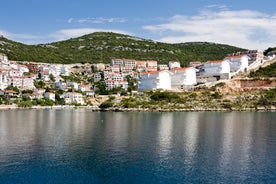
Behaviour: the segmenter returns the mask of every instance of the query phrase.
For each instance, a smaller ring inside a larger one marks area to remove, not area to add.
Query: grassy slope
[[[161,63],[167,63],[172,60],[180,61],[183,66],[185,66],[191,61],[204,61],[224,58],[227,54],[242,50],[243,49],[227,45],[203,42],[186,43],[176,44],[171,44],[156,42],[153,41],[115,33],[98,32],[67,40],[47,44],[31,45],[27,45],[9,40],[3,37],[0,37],[0,52],[4,53],[12,60],[31,61],[55,63],[75,63],[79,62],[84,63],[95,63],[100,62],[109,63],[112,58],[132,58],[142,60],[152,59],[160,62]]]

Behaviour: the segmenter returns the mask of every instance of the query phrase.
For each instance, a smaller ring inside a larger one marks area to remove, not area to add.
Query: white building
[[[47,92],[44,94],[44,97],[49,99],[53,101],[55,101],[55,93]]]
[[[9,77],[7,78],[8,82],[8,85],[16,87],[21,90],[25,90],[28,89],[32,90],[35,89],[34,82],[32,78],[23,76],[21,77]]]
[[[0,53],[0,65],[3,69],[4,68],[8,67],[10,63],[9,62],[8,57],[5,55]]]
[[[171,88],[171,77],[172,73],[166,70],[162,71],[159,71],[142,73],[138,87],[139,90],[154,90],[159,89],[170,90]]]
[[[168,65],[164,64],[159,64],[158,67],[159,70],[169,70],[169,69]]]
[[[0,71],[0,89],[3,90],[7,88],[8,86],[8,82],[7,75],[6,75]]]
[[[230,56],[225,58],[224,60],[228,61],[230,65],[230,71],[232,72],[241,71],[243,72],[247,70],[249,61],[249,57],[246,55],[242,55],[238,56]]]
[[[202,75],[205,76],[219,76],[223,74],[225,74],[229,75],[230,73],[230,63],[228,61],[224,60],[217,60],[213,61],[207,61],[207,62],[203,64],[202,71],[203,72]]]
[[[120,87],[124,89],[125,90],[127,90],[128,86],[128,82],[124,80],[118,81],[120,80],[105,80],[105,84],[106,90],[110,90],[114,88],[118,88]]]
[[[62,90],[64,90],[68,87],[67,86],[66,82],[56,81],[58,82],[55,82],[56,87],[57,87]]]
[[[125,59],[119,59],[115,58],[111,60],[111,65],[113,66],[118,65],[119,66],[123,66],[124,64]]]
[[[170,61],[169,64],[169,68],[171,69],[176,68],[180,68],[181,66],[180,67],[180,62],[176,61]]]
[[[91,88],[87,85],[81,85],[83,84],[79,85],[78,86],[78,90],[82,92],[89,91],[90,89]]]
[[[83,105],[84,104],[84,100],[82,95],[81,93],[73,92],[69,92],[64,94],[64,99],[66,104],[72,104],[74,103]]]
[[[93,80],[94,78],[94,82],[97,82],[101,80],[101,78],[102,78],[100,73],[94,73]]]
[[[70,75],[70,71],[68,67],[64,66],[61,66],[60,69],[60,74],[65,76],[69,76]]]
[[[174,89],[185,89],[190,87],[196,84],[197,84],[196,71],[196,69],[192,67],[187,67],[189,68],[174,68],[171,70],[169,71],[173,74],[171,77],[171,88]]]
[[[240,56],[247,55],[249,58],[248,63],[249,61],[249,65],[250,64],[256,61],[258,62],[262,62],[264,59],[264,54],[263,50],[246,50],[248,51],[244,51],[233,53],[228,55],[229,57],[232,56]]]

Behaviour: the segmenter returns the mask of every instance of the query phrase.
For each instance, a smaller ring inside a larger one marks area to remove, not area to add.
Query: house
[[[93,75],[94,82],[96,82],[100,81],[102,77],[101,74],[102,73],[94,73],[94,77]]]
[[[225,74],[226,76],[230,74],[230,63],[228,61],[222,60],[217,60],[213,61],[207,61],[207,62],[203,64],[202,69],[202,75],[205,76],[220,76]]]
[[[133,69],[136,67],[136,62],[137,64],[136,60],[132,59],[126,59],[128,60],[124,60],[124,66],[132,70]]]
[[[95,72],[104,71],[105,67],[105,64],[103,63],[95,63],[97,64],[93,64],[91,68],[93,72]]]
[[[16,87],[20,89],[21,90],[31,89],[32,91],[35,88],[34,83],[34,82],[33,78],[24,76],[20,77],[9,77],[7,78],[8,82],[8,85]]]
[[[174,89],[185,89],[190,87],[196,84],[197,84],[196,71],[196,69],[192,67],[188,67],[186,68],[174,68],[171,70],[169,71],[172,73],[171,80],[171,88]]]
[[[138,87],[139,90],[154,90],[159,89],[170,90],[171,88],[171,77],[172,73],[166,70],[162,70],[164,71],[146,72],[141,74],[141,76]]]
[[[113,65],[115,66],[111,66],[110,68],[112,72],[120,72],[120,66],[118,65]]]
[[[82,92],[88,91],[90,88],[88,85],[86,85],[80,84],[82,85],[78,85],[78,90]]]
[[[169,70],[169,69],[168,65],[163,64],[159,64],[158,67],[159,70]]]
[[[28,96],[32,99],[42,99],[43,97],[44,96],[40,93],[38,92],[34,92]],[[45,90],[44,89],[44,91],[45,91]]]
[[[6,89],[8,86],[8,82],[7,75],[6,75],[3,73],[2,72],[0,69],[0,90]]]
[[[67,87],[70,87],[74,89],[74,90],[78,90],[79,84],[76,82],[68,81],[66,84]]]
[[[18,65],[18,69],[20,70],[22,74],[27,73],[29,73],[29,70],[27,66],[23,65]]]
[[[127,90],[128,86],[128,82],[124,80],[118,81],[120,80],[105,80],[105,84],[106,90],[110,90],[114,88],[118,88],[120,87],[124,89],[125,90]]]
[[[156,68],[156,70],[158,65],[156,60],[150,60],[146,61],[147,63],[147,67],[152,68]]]
[[[4,68],[6,68],[6,67],[10,65],[8,64],[10,64],[7,56],[3,54],[0,53],[0,66]]]
[[[61,66],[60,69],[60,74],[64,76],[69,76],[70,72],[71,71],[67,68],[69,67],[63,66]]]
[[[37,63],[33,62],[28,62],[30,63],[26,63],[26,65],[28,68],[30,72],[34,73],[38,73],[39,71],[39,67]]]
[[[55,101],[55,93],[47,92],[45,94],[44,92],[44,97],[49,99],[53,101]]]
[[[3,95],[13,97],[18,95],[18,93],[16,91],[12,90],[2,90],[0,94],[1,95]]]
[[[36,89],[38,88],[34,89],[34,93],[37,93],[42,96],[45,92],[46,90],[42,88]]]
[[[83,105],[84,104],[84,100],[82,95],[81,93],[73,92],[68,92],[64,94],[64,99],[66,104],[72,104],[74,103]]]
[[[123,66],[124,64],[124,59],[117,59],[115,58],[111,60],[111,65],[113,66],[117,65],[118,66]]]
[[[55,86],[62,90],[64,90],[68,87],[67,86],[66,82],[58,81],[56,83],[55,81]]]
[[[225,58],[224,60],[228,61],[230,65],[230,72],[234,72],[241,71],[243,72],[247,70],[249,63],[248,65],[249,61],[249,57],[246,55],[241,55],[237,56],[230,56]]]
[[[262,62],[264,59],[264,54],[263,50],[246,50],[248,51],[244,51],[233,53],[228,55],[228,57],[233,56],[240,56],[247,55],[249,58],[248,63],[249,61],[249,65],[254,62],[256,61],[258,62]]]
[[[169,68],[171,69],[176,68],[180,68],[181,66],[180,67],[180,62],[176,61],[170,61],[169,64]]]

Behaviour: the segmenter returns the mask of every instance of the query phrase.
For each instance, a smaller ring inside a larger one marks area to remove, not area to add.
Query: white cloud
[[[72,23],[74,19],[75,18],[70,18],[66,21],[69,23]]]
[[[276,40],[276,20],[275,15],[269,15],[257,11],[245,10],[235,11],[225,10],[226,7],[222,6],[217,12],[210,9],[205,9],[195,16],[190,16],[176,15],[170,18],[170,19],[167,23],[144,26],[145,29],[161,35],[160,41],[174,43],[196,41],[203,41],[223,43],[250,49],[265,49],[268,47],[275,46]]]
[[[96,17],[87,17],[85,18],[70,18],[66,21],[69,23],[73,23],[74,22],[82,24],[85,23],[99,24],[108,23],[123,23],[127,21],[125,18],[118,18],[110,17],[112,18]]]
[[[86,28],[81,28],[77,29],[63,29],[58,31],[53,34],[49,35],[49,37],[51,37],[55,39],[56,41],[65,40],[71,38],[73,38],[96,32],[112,32],[124,34],[128,34],[129,35],[131,33],[122,30],[108,29],[104,29]]]
[[[23,43],[28,44],[32,44],[36,43],[37,40],[41,39],[41,37],[34,35],[26,34],[22,34],[12,33],[4,30],[0,30],[0,35],[1,35],[7,38],[12,40],[16,40]]]

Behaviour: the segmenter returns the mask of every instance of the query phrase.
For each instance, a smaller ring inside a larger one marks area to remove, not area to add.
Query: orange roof
[[[4,93],[18,93],[16,91],[12,90],[3,90]]]
[[[144,75],[151,74],[157,74],[161,72],[167,72],[172,73],[167,70],[157,70],[159,71],[153,71],[140,73]]]
[[[224,61],[225,60],[214,60],[212,61],[207,61],[206,64],[216,63],[220,63]]]
[[[185,70],[189,68],[190,67],[185,67],[181,68],[173,68],[170,70],[175,71]]]
[[[236,58],[240,58],[244,56],[245,55],[240,55],[236,56],[230,56],[225,58],[231,58],[235,59]]]

